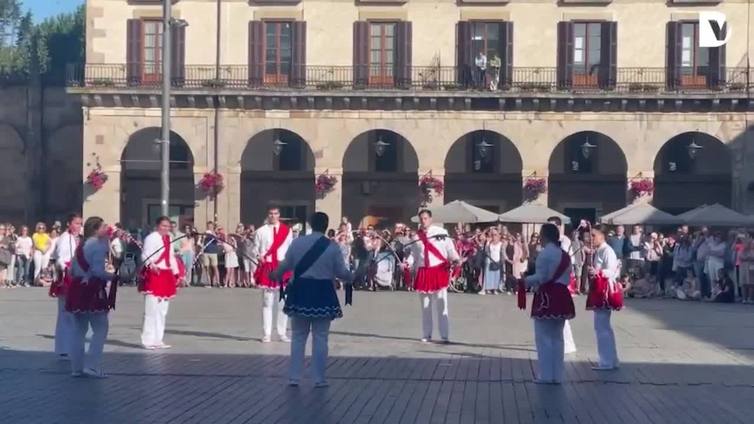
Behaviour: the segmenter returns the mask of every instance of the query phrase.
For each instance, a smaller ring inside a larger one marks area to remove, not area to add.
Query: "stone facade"
[[[517,1],[468,5],[457,1],[410,0],[399,4],[327,0],[275,2],[222,1],[219,44],[215,36],[216,2],[207,0],[179,0],[174,5],[174,15],[189,22],[185,34],[186,81],[205,64],[215,62],[216,45],[220,45],[220,86],[177,86],[171,124],[178,145],[186,146],[187,166],[175,165],[171,204],[175,204],[175,214],[200,226],[209,219],[230,227],[239,222],[260,223],[267,204],[283,205],[291,216],[320,209],[338,220],[343,214],[355,222],[366,215],[393,220],[410,218],[421,202],[416,181],[427,174],[444,181],[446,191],[434,194],[431,205],[460,198],[502,212],[522,202],[521,187],[531,178],[547,178],[549,190],[536,200],[573,214],[610,212],[628,203],[627,183],[638,178],[656,179],[656,203],[675,211],[717,200],[754,214],[754,168],[744,165],[754,159],[754,103],[747,92],[712,91],[636,94],[606,90],[560,93],[491,93],[484,91],[347,90],[229,87],[234,80],[223,73],[248,64],[250,20],[306,21],[306,67],[351,66],[354,48],[351,34],[355,21],[411,21],[412,66],[455,66],[457,21],[495,20],[514,22],[513,55],[515,68],[557,67],[557,22],[588,20],[617,22],[618,69],[666,67],[665,23],[696,18],[700,9],[725,11],[733,31],[723,63],[730,69],[745,66],[747,55],[747,10],[745,1],[730,0],[714,5],[670,5],[664,1],[615,0],[607,5]],[[159,195],[158,174],[148,146],[160,125],[159,88],[124,85],[110,79],[96,83],[90,77],[99,64],[114,64],[115,72],[106,78],[122,78],[127,58],[126,19],[160,17],[161,6],[137,1],[93,0],[87,1],[87,79],[68,91],[84,101],[83,159],[97,158],[110,178],[101,191],[84,190],[83,211],[134,226],[143,225],[153,214]],[[691,173],[678,176],[663,171],[670,165],[662,147],[677,137],[702,146]],[[571,172],[572,138],[597,144],[595,170],[584,175]],[[475,133],[492,140],[494,169],[487,173],[473,172]],[[296,170],[281,169],[274,151],[275,139],[292,145],[303,139],[302,158]],[[381,173],[374,149],[381,136],[395,140],[397,168]],[[215,199],[195,187],[205,172],[215,169],[225,177],[225,188]],[[322,173],[337,177],[335,188],[323,195],[314,194],[314,179]],[[133,141],[142,153],[123,154]],[[84,159],[83,175],[92,170]],[[693,193],[671,187],[694,187]]]

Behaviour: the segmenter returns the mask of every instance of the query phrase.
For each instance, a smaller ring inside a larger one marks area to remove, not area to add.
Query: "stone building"
[[[424,177],[445,183],[443,193],[432,193],[431,205],[459,198],[501,212],[526,200],[544,202],[576,218],[597,216],[621,207],[632,200],[631,183],[651,184],[654,205],[676,213],[706,203],[720,202],[751,214],[754,210],[754,165],[754,129],[753,74],[750,65],[753,11],[746,0],[471,0],[176,0],[173,7],[175,18],[187,24],[173,26],[171,177],[171,214],[201,227],[212,218],[229,227],[239,222],[261,223],[267,204],[281,205],[285,216],[301,218],[315,209],[356,221],[365,216],[388,222],[408,219],[424,199],[417,186]],[[71,70],[68,91],[82,100],[84,121],[83,164],[99,162],[109,179],[101,190],[84,189],[84,212],[132,226],[142,225],[159,213],[159,151],[156,144],[160,123],[161,1],[87,0],[87,66]],[[701,11],[722,11],[728,19],[719,36],[731,35],[722,47],[700,47],[700,35],[711,27],[698,16]],[[217,196],[204,194],[196,185],[205,173],[215,170],[224,177],[225,187]],[[325,174],[335,185],[326,193],[315,192],[315,180]]]

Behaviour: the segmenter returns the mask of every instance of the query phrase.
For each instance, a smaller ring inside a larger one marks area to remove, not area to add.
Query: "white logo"
[[[732,34],[732,30],[726,24],[726,17],[724,13],[715,11],[708,11],[704,12],[699,12],[699,47],[719,47],[727,43]]]

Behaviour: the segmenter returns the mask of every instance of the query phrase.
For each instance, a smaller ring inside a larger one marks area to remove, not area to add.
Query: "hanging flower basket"
[[[540,195],[544,194],[547,190],[547,181],[543,178],[528,178],[525,182],[523,188],[523,192],[524,200],[530,202],[536,200]]]
[[[432,203],[433,197],[432,192],[441,195],[444,189],[444,185],[443,181],[437,178],[433,177],[431,173],[428,173],[420,178],[419,183],[419,188],[423,197],[424,204]]]
[[[652,179],[645,178],[639,179],[631,180],[629,184],[629,191],[633,198],[637,198],[650,195],[654,192],[654,183]]]
[[[94,191],[98,191],[104,186],[108,179],[108,175],[102,170],[102,167],[96,154],[93,154],[94,160],[94,167],[87,176],[85,182],[92,187]],[[87,166],[91,166],[91,164],[87,162]]]
[[[224,186],[224,181],[223,177],[220,173],[214,172],[209,172],[204,174],[198,184],[199,188],[208,195],[215,196],[223,190]]]
[[[315,184],[315,192],[317,196],[321,198],[333,190],[338,181],[337,177],[333,175],[329,175],[327,171],[316,177]]]

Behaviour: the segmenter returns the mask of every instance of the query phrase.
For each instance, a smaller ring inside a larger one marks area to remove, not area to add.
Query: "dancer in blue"
[[[293,271],[293,278],[285,290],[286,297],[284,311],[291,319],[292,327],[292,338],[289,374],[289,385],[296,388],[300,383],[303,370],[306,344],[310,331],[312,335],[312,370],[316,388],[328,387],[325,375],[328,352],[328,339],[331,320],[342,317],[342,312],[335,288],[335,280],[339,279],[347,284],[352,284],[353,276],[346,265],[338,245],[325,236],[329,222],[328,216],[318,211],[310,217],[311,234],[295,238],[287,251],[283,262],[269,275],[272,280],[278,281],[285,272]]]

